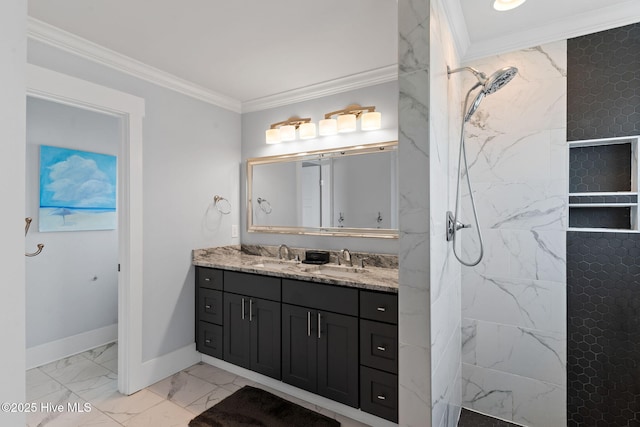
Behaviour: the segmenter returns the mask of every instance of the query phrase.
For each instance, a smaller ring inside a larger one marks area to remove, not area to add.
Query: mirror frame
[[[385,142],[347,147],[342,147],[297,153],[246,159],[246,200],[247,232],[252,233],[272,233],[306,235],[338,236],[347,237],[369,237],[393,239],[397,239],[399,235],[398,229],[358,228],[336,227],[308,227],[286,226],[263,226],[253,224],[253,202],[252,198],[253,176],[253,167],[256,165],[314,159],[342,155],[346,156],[379,152],[384,150],[391,151],[397,151],[398,141]]]

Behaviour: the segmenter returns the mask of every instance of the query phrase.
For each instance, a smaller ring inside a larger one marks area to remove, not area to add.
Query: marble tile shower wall
[[[429,155],[429,30],[430,0],[398,0],[398,7],[399,121],[399,162],[402,166],[399,171],[399,271],[399,426],[424,426],[426,420],[431,420],[431,364],[430,311],[429,185],[430,181]]]
[[[462,270],[462,390],[464,407],[533,427],[566,426],[566,239],[567,205],[566,92],[566,40],[477,61],[470,65],[488,73],[508,65],[518,66],[519,76],[498,92],[486,97],[478,111],[467,126],[466,134],[470,172],[485,245],[485,256],[480,265]],[[470,260],[477,252],[477,239],[466,229],[462,241],[463,253]],[[463,201],[464,222],[473,222],[466,195]],[[467,79],[465,86],[470,87],[474,81]]]
[[[462,78],[458,75],[448,79],[447,64],[456,69],[459,63],[450,27],[440,0],[431,0],[430,33],[430,88],[429,113],[430,199],[430,208],[431,320],[431,367],[432,427],[456,427],[461,407],[461,287],[461,267],[453,255],[444,234],[446,211],[452,208],[455,195],[455,161],[461,110],[460,106]]]

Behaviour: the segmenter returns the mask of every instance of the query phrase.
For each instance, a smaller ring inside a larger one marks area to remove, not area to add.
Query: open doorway
[[[97,117],[108,116],[117,122],[120,135],[117,150],[117,263],[111,267],[117,272],[117,364],[118,390],[124,394],[130,394],[144,387],[140,375],[142,364],[141,356],[142,326],[142,121],[144,114],[144,100],[134,96],[36,66],[27,65],[27,93],[33,105],[37,103],[61,104],[68,108],[80,109]],[[90,275],[85,278],[92,283],[96,274]],[[42,256],[50,249],[45,246]],[[75,295],[66,295],[70,300]],[[27,175],[31,166],[27,165]]]
[[[43,243],[47,250],[26,260],[26,319],[27,369],[38,367],[81,353],[103,368],[95,371],[114,377],[117,371],[118,263],[118,238],[116,200],[117,190],[117,159],[123,136],[123,121],[121,117],[97,112],[38,98],[27,97],[26,196],[25,216],[32,218],[31,226],[26,236],[26,247],[35,249],[38,243]]]

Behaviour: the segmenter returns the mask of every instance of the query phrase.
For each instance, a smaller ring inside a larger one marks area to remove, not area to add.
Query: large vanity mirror
[[[252,159],[247,159],[247,219],[249,232],[259,232],[389,238],[398,238],[397,141]]]

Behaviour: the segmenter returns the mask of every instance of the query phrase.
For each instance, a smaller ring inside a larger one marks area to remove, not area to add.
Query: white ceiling
[[[244,102],[250,100],[394,64],[397,60],[397,2],[392,0],[187,0],[29,0],[29,15],[115,51],[202,86]]]
[[[335,80],[348,81],[362,75],[382,75],[397,64],[397,0],[184,0],[29,0],[29,16],[177,77],[185,82],[244,104]],[[459,49],[466,60],[530,46],[535,44],[588,33],[640,21],[640,0],[529,0],[517,10],[499,13],[491,8],[493,0],[440,0],[453,26]]]

